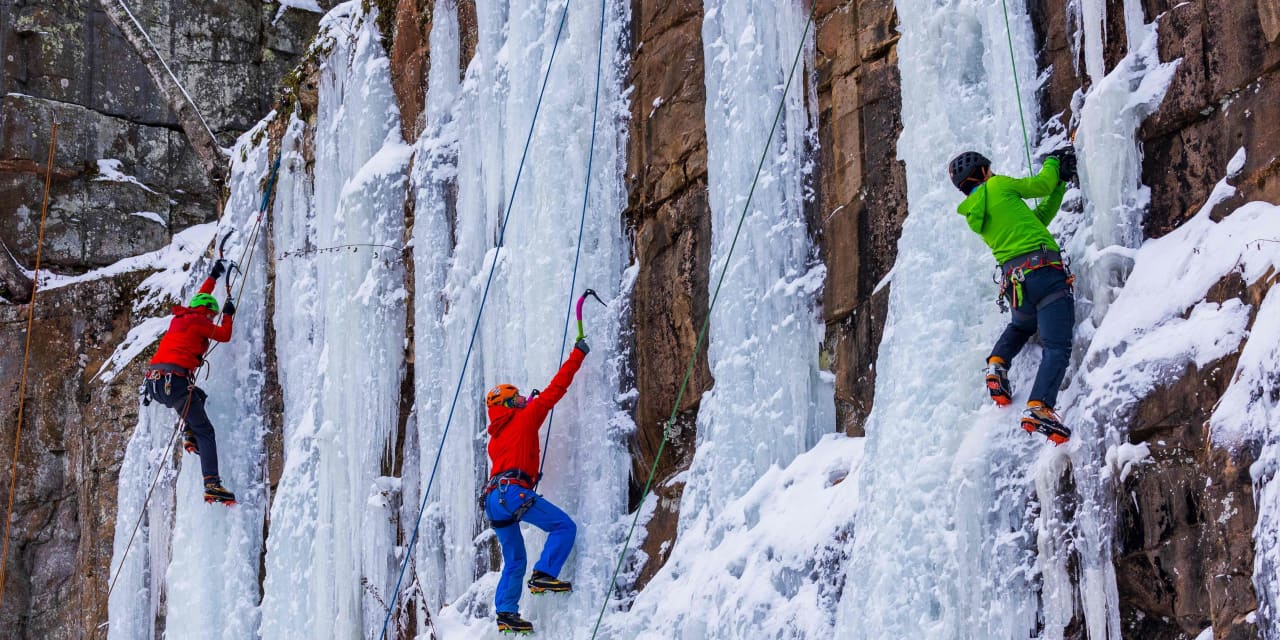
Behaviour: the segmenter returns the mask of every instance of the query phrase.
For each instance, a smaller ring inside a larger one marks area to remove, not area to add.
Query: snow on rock
[[[1144,442],[1139,444],[1125,443],[1108,448],[1106,455],[1106,468],[1108,472],[1118,483],[1123,483],[1138,466],[1146,463],[1153,462],[1150,452],[1150,447],[1148,443]]]
[[[127,336],[116,348],[95,374],[93,379],[108,383],[126,366],[131,363],[134,359],[159,339],[162,334],[166,331],[173,315],[159,317],[147,318],[131,328]]]
[[[123,162],[117,159],[98,159],[97,163],[98,175],[92,179],[95,181],[105,181],[129,183],[137,186],[151,193],[157,193],[148,187],[135,177],[124,173],[121,169]]]
[[[149,211],[139,211],[130,213],[130,215],[148,220],[156,223],[167,228],[168,225],[164,218],[160,213]]]
[[[774,466],[766,470],[742,496],[722,504],[715,524],[678,539],[670,559],[637,597],[626,619],[612,619],[603,636],[655,640],[727,637],[811,638],[828,637],[832,633],[836,607],[853,532],[853,517],[862,501],[860,485],[853,479],[862,460],[864,441],[835,434],[827,436],[808,452],[799,455],[785,468]]]

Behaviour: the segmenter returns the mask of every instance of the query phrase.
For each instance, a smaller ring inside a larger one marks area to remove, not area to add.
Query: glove
[[[585,340],[586,339],[580,339],[575,342],[574,348],[579,350],[585,355],[589,354],[590,348]]]
[[[215,261],[209,273],[209,277],[215,280],[220,279],[227,271],[226,259],[219,259]]]
[[[1059,177],[1062,182],[1074,182],[1077,175],[1077,159],[1073,148],[1069,146],[1050,152],[1047,156],[1059,159]]]
[[[224,304],[222,308],[222,313],[228,316],[232,316],[236,313],[236,308],[232,299],[228,299]]]

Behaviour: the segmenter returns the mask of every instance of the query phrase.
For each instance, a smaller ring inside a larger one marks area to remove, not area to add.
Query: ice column
[[[172,410],[153,402],[149,407],[141,409],[138,423],[130,440],[121,465],[111,575],[116,581],[108,606],[108,638],[112,640],[150,639],[154,637],[155,620],[160,611],[164,587],[162,578],[169,561],[169,543],[173,513],[173,479],[176,473],[172,463],[175,443],[173,432],[177,417]],[[144,504],[150,485],[157,473],[162,474],[156,482],[164,487],[154,492],[149,503]],[[130,537],[134,538],[130,549]]]
[[[166,571],[167,597],[166,634],[173,637],[244,638],[256,635],[260,552],[267,501],[263,441],[266,429],[261,403],[265,365],[265,242],[252,236],[261,196],[261,182],[267,175],[270,163],[261,124],[243,136],[232,151],[231,190],[218,240],[231,233],[226,256],[236,259],[245,256],[233,295],[243,289],[243,294],[237,301],[232,341],[213,345],[205,356],[209,375],[198,384],[208,393],[206,410],[216,430],[220,475],[225,486],[237,494],[237,506],[229,508],[204,503],[199,457],[184,454],[177,483],[175,518],[171,547],[172,559]],[[222,299],[224,292],[221,281],[215,295]]]
[[[398,420],[405,332],[403,241],[409,147],[400,140],[398,111],[390,84],[390,69],[373,13],[365,14],[356,2],[332,10],[322,22],[324,48],[314,135],[314,202],[309,210],[298,198],[306,184],[289,184],[291,200],[279,203],[278,209],[308,221],[280,219],[279,256],[299,250],[307,256],[290,272],[277,300],[276,326],[281,350],[298,345],[299,354],[280,352],[281,357],[315,365],[283,380],[287,420],[284,491],[273,517],[287,523],[314,521],[314,531],[302,529],[307,538],[285,538],[268,548],[265,603],[269,605],[291,598],[308,598],[303,604],[264,607],[263,637],[370,637],[380,628],[395,567],[396,483],[386,477]]]
[[[618,406],[622,360],[620,335],[627,297],[625,273],[629,247],[620,228],[627,105],[623,91],[628,3],[610,0],[606,5],[599,129],[576,288],[570,288],[590,143],[595,68],[601,18],[598,2],[572,3],[519,184],[477,339],[450,428],[424,520],[417,573],[432,610],[476,587],[476,579],[490,569],[488,536],[476,500],[488,471],[483,394],[492,385],[508,381],[527,392],[547,384],[573,342],[561,347],[566,308],[582,289],[593,287],[611,306],[587,308],[587,335],[593,349],[569,393],[556,409],[540,492],[575,518],[579,525],[577,552],[563,573],[582,593],[602,593],[617,532],[612,524],[625,507],[628,466],[623,441],[632,424]],[[419,492],[424,491],[449,412],[516,175],[564,1],[535,2],[508,7],[506,2],[477,2],[478,41],[460,86],[456,83],[458,47],[453,1],[437,1],[432,40],[433,69],[427,95],[426,121],[416,160],[415,273],[416,404],[421,454]],[[555,607],[555,616],[527,598],[522,611],[538,620],[540,632],[581,632],[592,607]],[[448,609],[466,615],[491,615],[492,582]],[[540,553],[544,535],[528,526],[524,533],[531,559]]]
[[[823,334],[815,299],[826,277],[808,230],[804,204],[813,198],[808,186],[815,115],[810,110],[812,33],[802,42],[808,15],[800,2],[708,2],[703,27],[708,102],[706,108],[710,201],[712,216],[712,287],[728,260],[728,269],[712,318],[706,346],[715,387],[704,397],[697,422],[697,447],[681,507],[681,529],[710,526],[724,501],[740,496],[772,465],[784,465],[833,428],[832,387],[818,378],[817,353]],[[786,103],[732,256],[728,254],[781,99]],[[795,55],[804,47],[788,94],[782,95]]]
[[[991,254],[955,211],[963,197],[948,180],[947,161],[963,150],[976,150],[990,157],[997,172],[1024,176],[1026,160],[1002,2],[963,0],[941,7],[929,0],[898,0],[903,123],[897,154],[906,164],[909,213],[904,223],[892,278],[886,331],[877,360],[876,403],[868,420],[865,462],[859,476],[865,501],[854,526],[855,542],[837,626],[841,637],[1026,639],[1038,629],[1030,468],[1036,443],[1016,428],[1016,417],[990,408],[980,381],[983,361],[1006,319],[992,303]],[[1033,35],[1023,2],[1007,2],[1011,37],[1029,129],[1034,132],[1037,107]],[[1014,370],[1014,388],[1029,388],[1034,361]]]

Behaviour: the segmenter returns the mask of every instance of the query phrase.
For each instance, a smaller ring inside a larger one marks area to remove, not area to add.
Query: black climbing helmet
[[[949,163],[949,174],[954,185],[966,195],[970,194],[982,181],[981,170],[990,167],[991,161],[984,156],[974,151],[967,151],[960,154]]]

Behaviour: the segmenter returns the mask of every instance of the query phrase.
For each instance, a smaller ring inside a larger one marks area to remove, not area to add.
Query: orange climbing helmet
[[[499,406],[513,406],[509,404],[519,393],[518,387],[508,384],[499,384],[491,389],[488,393],[486,399],[486,405],[490,407]]]

